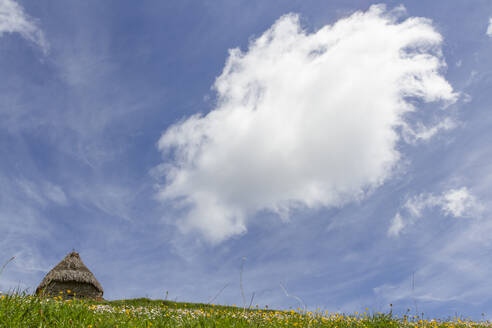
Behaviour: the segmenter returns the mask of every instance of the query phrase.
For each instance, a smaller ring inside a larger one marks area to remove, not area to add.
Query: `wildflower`
[[[68,288],[67,293],[70,294],[71,292],[70,288],[69,290]]]

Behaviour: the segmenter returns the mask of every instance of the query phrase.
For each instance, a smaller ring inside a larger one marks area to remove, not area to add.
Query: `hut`
[[[103,288],[89,269],[85,265],[82,261],[78,253],[74,251],[70,253],[46,275],[36,290],[37,295],[50,297],[61,296],[65,299],[70,299],[74,297],[78,298],[93,299],[102,299],[103,293]]]

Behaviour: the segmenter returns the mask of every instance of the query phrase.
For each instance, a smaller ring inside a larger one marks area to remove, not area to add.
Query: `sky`
[[[182,301],[289,309],[303,308],[333,312],[378,311],[408,312],[443,318],[459,314],[476,319],[492,319],[492,190],[492,82],[492,1],[324,1],[320,0],[110,1],[0,1],[0,265],[15,257],[0,275],[0,290],[34,290],[48,271],[74,249],[104,288],[105,299],[144,297]]]

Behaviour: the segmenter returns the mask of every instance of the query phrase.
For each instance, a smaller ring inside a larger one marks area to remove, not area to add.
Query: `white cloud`
[[[4,33],[20,33],[24,38],[37,44],[45,53],[49,50],[49,45],[45,38],[43,33],[32,18],[27,15],[19,4],[11,0],[0,0],[0,37]]]
[[[411,97],[427,102],[439,101],[452,102],[457,100],[452,88],[439,72],[445,66],[440,49],[442,38],[428,19],[412,17],[400,22],[380,4],[365,12],[359,12],[312,33],[302,30],[297,15],[290,14],[282,17],[265,33],[251,42],[247,51],[232,49],[223,71],[213,85],[218,95],[218,106],[205,116],[197,114],[169,128],[159,140],[158,147],[165,155],[166,162],[160,167],[167,182],[159,189],[159,198],[165,201],[178,201],[185,213],[177,222],[182,231],[198,230],[212,243],[246,231],[247,222],[259,211],[268,210],[287,218],[291,209],[302,207],[310,208],[337,206],[362,198],[367,191],[377,187],[390,177],[401,156],[395,146],[400,137],[395,129],[404,125],[403,114],[416,109],[406,100]]]
[[[405,203],[401,211],[397,213],[391,222],[388,232],[388,236],[398,236],[402,231],[405,226],[412,225],[418,218],[422,217],[424,210],[432,208],[438,208],[444,215],[459,218],[465,218],[478,217],[483,210],[483,206],[470,191],[465,187],[458,189],[451,189],[438,196],[431,194],[423,193],[408,199]],[[404,210],[409,215],[404,218],[400,213]]]
[[[420,123],[417,124],[417,128],[413,129],[406,125],[404,126],[403,133],[406,142],[411,143],[415,143],[421,140],[424,141],[430,140],[433,137],[438,133],[442,131],[445,131],[453,129],[458,125],[453,119],[447,117],[438,123],[429,127],[427,127]]]
[[[489,21],[489,23],[486,34],[490,37],[492,37],[492,18],[490,18]]]
[[[465,187],[459,189],[452,189],[443,195],[441,200],[442,208],[443,212],[450,216],[459,217],[466,217],[471,215],[475,215],[476,213],[481,211],[481,206],[473,195],[471,195],[467,188]]]
[[[393,219],[390,227],[388,231],[388,235],[393,236],[398,236],[405,225],[401,216],[400,213],[397,213]]]

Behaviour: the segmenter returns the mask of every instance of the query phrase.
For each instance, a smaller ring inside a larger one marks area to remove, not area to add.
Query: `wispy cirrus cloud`
[[[490,37],[492,37],[492,18],[489,19],[489,24],[487,28],[486,34]]]
[[[46,269],[40,257],[40,252],[37,242],[42,239],[51,239],[51,226],[43,216],[43,210],[52,207],[67,205],[68,201],[67,196],[61,187],[44,179],[33,179],[24,177],[18,173],[19,164],[14,168],[9,166],[10,158],[16,155],[5,146],[13,139],[7,138],[10,114],[14,110],[18,110],[17,102],[19,98],[17,94],[8,94],[8,88],[2,88],[2,107],[0,111],[2,115],[2,137],[4,141],[0,154],[7,155],[0,166],[0,229],[2,236],[0,243],[0,260],[2,264],[9,258],[15,255],[15,259],[2,274],[2,281],[0,281],[0,289],[8,290],[15,287],[23,289],[30,287],[20,279],[28,280],[40,270]],[[46,55],[49,50],[49,44],[35,19],[26,14],[22,6],[13,0],[0,0],[0,38],[8,34],[17,33],[25,39],[36,44]],[[8,80],[11,76],[7,75],[3,77]]]
[[[395,128],[405,126],[404,113],[417,110],[407,98],[413,97],[425,102],[454,102],[457,96],[440,73],[445,64],[440,49],[442,38],[428,19],[412,17],[400,22],[401,8],[389,13],[381,4],[365,12],[358,12],[311,33],[302,29],[297,15],[291,14],[282,17],[268,30],[250,43],[248,50],[232,49],[223,71],[213,86],[218,95],[218,106],[206,115],[195,115],[169,128],[159,140],[158,147],[165,155],[165,162],[160,169],[167,182],[159,188],[159,198],[164,201],[179,201],[186,213],[176,222],[182,231],[198,231],[210,242],[219,242],[247,231],[247,224],[258,212],[266,210],[286,218],[292,209],[339,206],[364,197],[367,191],[376,188],[390,177],[401,156],[395,145],[401,139]],[[428,139],[447,124],[415,136],[421,139]]]
[[[36,44],[46,53],[49,51],[49,44],[45,37],[43,32],[39,27],[36,21],[24,12],[24,8],[16,2],[12,0],[0,0],[0,36],[5,33],[19,33],[26,39]]]
[[[19,179],[15,182],[17,186],[28,199],[32,200],[41,205],[44,206],[51,202],[57,205],[67,205],[67,197],[65,193],[61,187],[52,183],[44,181],[35,183],[26,179]]]

